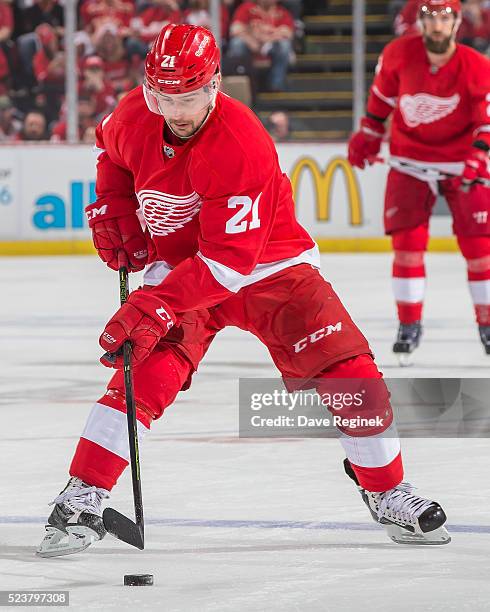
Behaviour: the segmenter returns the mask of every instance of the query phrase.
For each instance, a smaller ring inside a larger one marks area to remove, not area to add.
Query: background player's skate
[[[479,333],[481,341],[485,350],[486,354],[490,354],[490,325],[479,325]]]
[[[347,475],[356,483],[357,487],[375,522],[383,524],[386,528],[389,537],[395,542],[401,544],[430,545],[448,544],[451,540],[449,533],[443,525],[446,520],[446,515],[438,503],[413,494],[414,487],[408,483],[402,482],[391,490],[383,492],[370,492],[361,487],[349,462],[346,458],[343,465]]]
[[[420,321],[415,321],[417,322],[406,324],[400,322],[396,341],[393,346],[393,352],[398,356],[399,364],[403,367],[412,365],[412,354],[415,349],[418,348],[422,335],[422,326]]]
[[[107,534],[102,521],[101,510],[102,499],[109,497],[109,492],[104,489],[89,485],[78,478],[72,477],[65,488],[51,504],[56,504],[48,520],[45,536],[36,553],[42,557],[51,557],[71,554],[83,551],[95,541],[102,539]]]

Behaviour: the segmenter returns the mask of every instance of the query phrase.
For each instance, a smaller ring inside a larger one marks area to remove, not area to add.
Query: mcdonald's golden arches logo
[[[329,221],[331,213],[331,202],[334,177],[338,170],[343,173],[347,194],[349,213],[349,221],[352,226],[362,225],[362,212],[361,193],[358,181],[353,168],[344,157],[335,157],[330,160],[324,172],[321,170],[316,160],[305,156],[297,161],[290,175],[295,203],[298,198],[298,193],[303,172],[308,169],[314,185],[316,204],[316,213],[318,221]]]

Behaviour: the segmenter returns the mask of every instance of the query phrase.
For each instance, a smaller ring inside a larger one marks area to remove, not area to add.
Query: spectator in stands
[[[57,117],[60,109],[64,93],[65,81],[65,57],[64,52],[60,51],[58,38],[53,27],[47,24],[41,24],[36,29],[36,33],[40,42],[40,48],[35,54],[33,60],[33,66],[34,74],[38,87],[38,93],[43,97],[45,106],[45,112],[49,123]]]
[[[10,100],[7,96],[0,96],[0,142],[4,143],[18,140],[18,135],[21,129],[22,124],[17,115],[17,110]]]
[[[490,43],[490,9],[484,6],[485,3],[480,0],[466,0],[462,10],[463,18],[462,23],[458,33],[458,39],[463,43],[467,44],[484,53],[488,50]]]
[[[281,5],[289,11],[295,20],[300,20],[303,14],[303,10],[304,0],[281,0]],[[326,2],[325,7],[326,9]]]
[[[55,0],[36,0],[32,5],[22,11],[21,16],[21,31],[24,33],[32,33],[41,24],[46,23],[52,26],[55,30],[58,36],[64,35],[64,12],[62,6]]]
[[[209,4],[209,0],[189,0],[187,8],[184,13],[184,22],[190,24],[201,26],[211,29],[212,23]],[[221,38],[225,41],[228,37],[229,23],[229,13],[228,8],[225,3],[221,3],[221,21],[220,25],[221,29]]]
[[[25,116],[22,128],[17,138],[22,141],[39,141],[48,140],[47,124],[46,119],[42,113],[36,111],[32,111]]]
[[[238,7],[233,17],[231,26],[228,53],[229,57],[237,57],[252,55],[256,58],[269,57],[271,61],[269,76],[269,87],[271,91],[283,91],[286,87],[286,76],[293,50],[292,43],[294,32],[294,22],[290,13],[284,8],[278,5],[277,0],[255,0],[255,2],[245,2]]]
[[[88,126],[85,130],[82,137],[81,141],[86,144],[88,144],[95,145],[96,139],[96,127],[94,126]]]
[[[90,127],[95,127],[97,123],[96,110],[96,100],[89,95],[81,94],[78,100],[78,137],[81,141],[86,130]],[[50,140],[53,142],[61,142],[67,140],[67,121],[64,113],[63,117],[53,126]]]
[[[39,49],[42,43],[39,39],[37,32],[37,28],[42,24],[48,24],[53,28],[57,36],[60,37],[64,35],[64,18],[63,9],[56,0],[37,0],[34,4],[21,12],[19,30],[23,33],[17,40],[17,46],[21,67],[21,73],[20,78],[22,86],[29,88],[35,85],[35,78],[33,70],[33,59],[35,54]]]
[[[131,35],[126,41],[126,48],[130,58],[135,54],[144,59],[152,42],[163,27],[169,23],[181,23],[183,15],[178,0],[153,0],[150,5],[146,4],[141,12],[131,20]]]
[[[107,23],[95,32],[93,37],[96,54],[104,61],[104,70],[106,78],[110,81],[117,93],[131,89],[138,83],[124,46],[123,41],[115,25]]]
[[[82,5],[80,11],[80,18],[84,29],[93,35],[104,26],[108,24],[114,27],[119,36],[125,38],[131,33],[130,24],[131,20],[134,15],[134,3],[130,0],[86,0]]]
[[[79,85],[79,96],[87,96],[93,98],[95,102],[95,116],[100,119],[114,109],[116,101],[116,93],[115,89],[109,80],[105,77],[104,70],[104,61],[99,56],[92,56],[85,59],[83,67],[82,76]]]
[[[14,45],[12,40],[12,36],[14,27],[14,20],[13,11],[11,5],[11,0],[0,0],[0,95],[4,94],[10,88],[13,74],[15,73],[14,64]]]
[[[418,0],[409,0],[403,4],[405,5],[400,7],[399,1],[394,7],[394,8],[402,8],[401,9],[396,16],[394,22],[394,30],[396,35],[399,36],[420,33],[417,24],[417,19],[420,1]]]
[[[10,71],[7,56],[0,45],[0,96],[3,96],[7,94],[10,88],[10,81],[11,83],[10,75]]]
[[[277,142],[285,142],[289,140],[290,134],[289,117],[284,111],[274,111],[267,119],[266,124],[266,128],[274,141]]]

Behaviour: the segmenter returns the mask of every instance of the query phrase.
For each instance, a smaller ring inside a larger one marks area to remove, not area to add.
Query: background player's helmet
[[[163,94],[180,94],[194,91],[206,85],[219,70],[220,53],[213,34],[204,27],[184,24],[180,25],[169,24],[163,28],[153,44],[147,56],[145,66],[145,83],[148,89]]]
[[[419,3],[419,17],[423,17],[425,13],[426,14],[436,13],[441,12],[454,13],[456,17],[461,14],[462,8],[461,4],[461,0],[421,0]]]

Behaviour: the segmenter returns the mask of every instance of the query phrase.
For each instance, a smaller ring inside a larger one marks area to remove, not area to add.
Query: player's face
[[[176,135],[183,138],[187,138],[193,135],[201,126],[208,115],[214,103],[218,84],[213,82],[193,92],[178,94],[165,94],[151,90],[145,85],[145,95],[152,111],[163,115],[167,124]]]
[[[423,32],[425,45],[428,51],[438,54],[444,54],[449,48],[454,35],[455,22],[456,18],[453,12],[439,11],[441,12],[429,12],[422,16]]]

